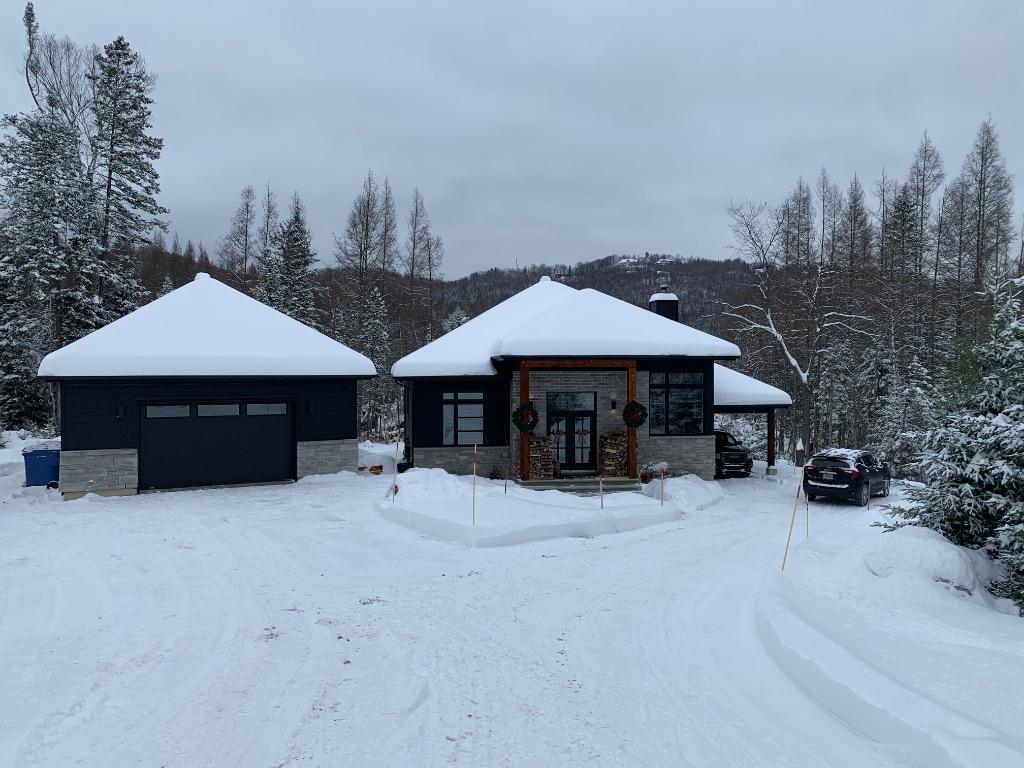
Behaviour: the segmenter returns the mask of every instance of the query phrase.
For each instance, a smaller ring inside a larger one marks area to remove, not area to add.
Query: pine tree
[[[915,355],[903,371],[896,364],[885,374],[879,413],[875,426],[879,439],[874,448],[877,457],[889,464],[893,477],[907,477],[917,461],[920,437],[934,423],[934,407],[931,380],[928,372]]]
[[[93,112],[97,128],[95,142],[98,155],[99,193],[102,208],[100,241],[104,248],[147,242],[147,233],[155,227],[163,227],[160,216],[168,212],[155,202],[159,189],[159,175],[154,166],[161,154],[163,140],[149,135],[152,100],[149,95],[155,82],[138,53],[134,52],[125,38],[119,37],[95,55],[96,72],[91,77],[96,90]]]
[[[166,274],[162,283],[159,296],[163,296],[175,289],[170,274]]]
[[[956,410],[925,434],[919,466],[925,485],[909,488],[910,507],[896,508],[893,513],[904,524],[918,524],[940,532],[956,544],[977,548],[998,545],[997,530],[1002,539],[1006,558],[1021,557],[1024,536],[1014,523],[1024,514],[1024,329],[1021,313],[1021,292],[1024,288],[1024,279],[990,286],[989,293],[995,307],[987,341],[977,350],[977,368],[981,375],[966,406]]]
[[[467,322],[469,318],[464,311],[460,307],[456,306],[455,308],[442,323],[442,332],[446,334]]]
[[[92,139],[96,162],[96,196],[99,207],[99,243],[106,252],[106,273],[103,280],[105,314],[110,321],[140,306],[147,297],[135,278],[137,257],[133,249],[147,242],[150,230],[166,226],[159,216],[168,212],[155,201],[159,190],[159,176],[154,165],[160,156],[164,141],[147,133],[152,126],[150,93],[156,79],[148,73],[143,61],[123,37],[119,37],[95,55],[95,72],[89,76],[96,90],[92,108],[96,131]]]
[[[362,326],[352,330],[351,342],[354,348],[371,359],[377,370],[378,376],[366,382],[362,392],[361,404],[364,433],[373,438],[383,438],[391,425],[397,400],[397,387],[390,374],[390,367],[394,360],[386,305],[381,291],[374,285],[366,296],[360,315],[364,318]]]
[[[267,183],[262,199],[262,210],[261,223],[257,233],[256,272],[255,296],[260,301],[270,306],[279,306],[281,270],[275,240],[279,227],[276,197]]]
[[[0,321],[2,328],[2,371],[6,419],[11,424],[39,425],[51,418],[46,387],[34,377],[39,359],[53,348],[72,341],[103,323],[94,293],[103,271],[92,234],[88,186],[81,174],[76,135],[50,112],[36,112],[29,115],[5,117],[4,126],[9,130],[0,143],[0,178],[5,200],[1,227],[3,240]]]
[[[276,308],[297,320],[311,326],[316,326],[316,283],[312,268],[316,261],[316,253],[312,250],[310,233],[306,222],[304,207],[297,193],[293,196],[288,216],[279,231],[277,238],[278,263],[280,271],[280,292]]]

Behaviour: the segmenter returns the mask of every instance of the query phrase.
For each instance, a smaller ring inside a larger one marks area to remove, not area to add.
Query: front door
[[[595,430],[596,426],[596,392],[553,392],[547,394],[547,431],[555,450],[560,472],[581,472],[594,471],[596,466]]]

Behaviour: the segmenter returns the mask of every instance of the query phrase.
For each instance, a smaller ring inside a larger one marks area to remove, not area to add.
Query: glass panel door
[[[566,461],[566,443],[567,437],[566,433],[567,417],[560,415],[549,416],[548,427],[548,434],[554,447],[559,465],[564,465]]]
[[[548,433],[561,471],[586,471],[595,469],[594,433],[596,426],[596,392],[552,392],[547,394],[547,417]]]

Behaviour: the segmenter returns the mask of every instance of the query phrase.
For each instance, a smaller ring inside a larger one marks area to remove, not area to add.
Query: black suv
[[[734,476],[743,477],[749,476],[752,468],[752,460],[749,449],[743,446],[741,442],[731,434],[725,431],[714,431],[716,444],[715,451],[715,471],[716,477]]]
[[[836,498],[857,503],[867,507],[873,495],[888,496],[891,479],[888,464],[879,464],[868,451],[847,449],[829,449],[816,454],[804,465],[803,488],[809,502],[818,497]]]

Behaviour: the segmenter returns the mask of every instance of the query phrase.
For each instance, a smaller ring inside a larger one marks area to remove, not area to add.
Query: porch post
[[[767,409],[767,462],[766,475],[775,475],[777,472],[775,465],[776,459],[775,453],[776,449],[776,435],[775,412],[774,408]]]
[[[627,477],[634,478],[638,477],[637,466],[637,437],[635,428],[627,427]],[[627,362],[627,403],[632,402],[636,399],[636,363],[633,359]]]
[[[530,479],[529,452],[530,432],[519,432],[520,445],[519,447],[520,459],[520,478],[525,481]],[[519,398],[520,406],[528,405],[529,399],[529,367],[527,361],[523,360],[520,363],[520,389]]]

